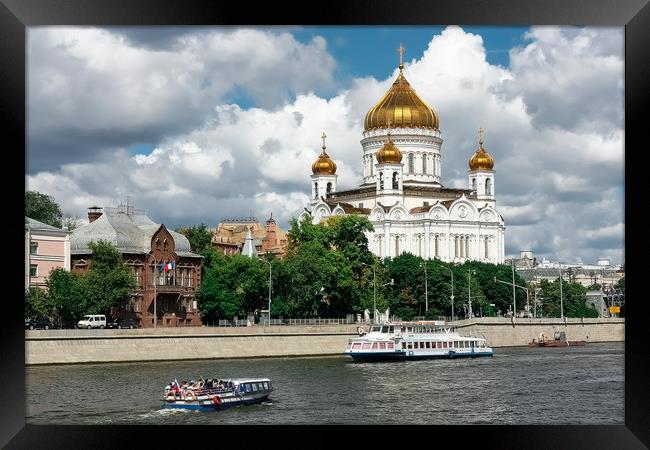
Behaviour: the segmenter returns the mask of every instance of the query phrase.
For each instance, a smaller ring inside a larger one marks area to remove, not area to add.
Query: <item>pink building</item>
[[[63,268],[69,271],[71,259],[70,254],[70,231],[57,228],[43,223],[27,217],[25,217],[25,245],[26,252],[25,281],[25,289],[27,290],[31,287],[39,287],[44,288],[48,275],[52,269],[59,268]]]

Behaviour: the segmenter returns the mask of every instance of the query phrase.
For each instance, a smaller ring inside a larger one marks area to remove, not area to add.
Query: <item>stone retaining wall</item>
[[[26,330],[26,365],[52,364],[200,359],[263,357],[314,356],[340,355],[350,337],[356,336],[357,325],[324,325],[320,326],[263,326],[220,328],[216,327],[172,328],[121,330]],[[558,319],[523,319],[480,318],[455,322],[461,335],[475,335],[485,337],[491,347],[522,346],[543,332],[552,337],[555,331],[565,331],[568,339],[596,342],[624,341],[624,319],[569,319],[565,322]]]

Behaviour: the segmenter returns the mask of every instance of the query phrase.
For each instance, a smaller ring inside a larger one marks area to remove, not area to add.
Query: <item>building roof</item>
[[[346,214],[359,214],[370,215],[370,208],[358,208],[353,205],[348,203],[341,202],[325,201],[330,208],[332,210],[338,206],[342,208]]]
[[[71,254],[85,254],[92,253],[88,245],[92,241],[104,240],[113,244],[123,253],[146,254],[151,251],[151,240],[154,234],[162,225],[154,222],[142,212],[127,208],[117,207],[119,208],[104,208],[103,214],[96,220],[74,230],[71,236]],[[183,234],[167,229],[175,241],[175,252],[178,256],[193,257],[202,257],[191,250],[189,241]]]
[[[25,228],[30,230],[45,231],[54,231],[64,233],[70,233],[70,231],[55,227],[25,216]]]

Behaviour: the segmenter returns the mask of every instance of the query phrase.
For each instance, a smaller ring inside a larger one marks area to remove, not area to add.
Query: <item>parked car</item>
[[[85,315],[82,320],[77,323],[77,328],[89,328],[87,329],[96,328],[100,328],[102,329],[106,327],[106,315]]]
[[[110,329],[117,328],[117,329],[128,328],[132,329],[138,327],[137,323],[134,319],[130,318],[122,319],[119,318],[107,324],[107,328],[112,328]]]
[[[38,317],[25,320],[25,329],[44,329],[46,330],[53,327],[52,323],[48,317]]]

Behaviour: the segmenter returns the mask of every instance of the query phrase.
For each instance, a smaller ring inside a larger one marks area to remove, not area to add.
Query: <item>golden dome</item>
[[[365,117],[364,125],[365,131],[380,128],[384,128],[389,121],[396,127],[422,128],[435,129],[439,129],[439,118],[436,112],[423,101],[415,92],[403,75],[402,70],[403,65],[400,63],[400,73],[390,89],[379,102],[369,110]]]
[[[469,160],[469,166],[471,171],[480,170],[492,170],[494,166],[494,160],[487,152],[483,147],[483,143],[482,138],[483,131],[481,128],[479,131],[480,134],[479,147],[473,155]]]
[[[326,151],[325,140],[326,136],[324,132],[322,136],[323,141],[322,152],[319,156],[317,160],[312,164],[312,170],[313,174],[328,174],[332,175],[335,174],[337,166],[330,158]]]
[[[379,164],[390,163],[400,163],[402,159],[402,153],[395,145],[392,141],[390,137],[390,130],[388,136],[388,140],[380,150],[376,154],[376,158]]]

